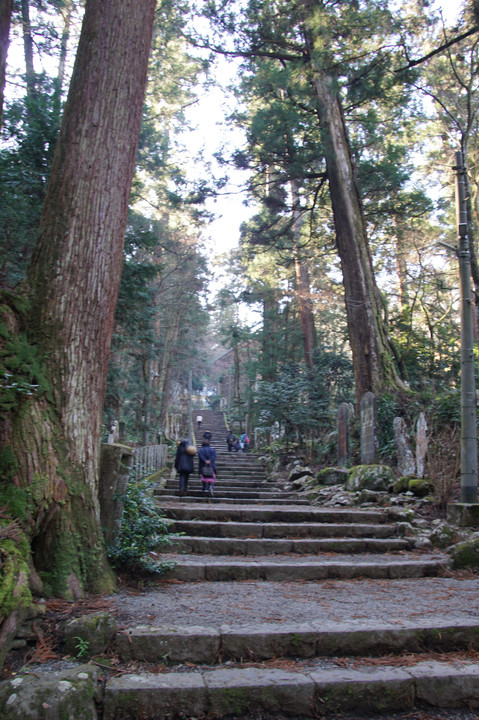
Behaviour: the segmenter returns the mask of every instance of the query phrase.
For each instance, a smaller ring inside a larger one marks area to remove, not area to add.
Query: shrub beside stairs
[[[479,665],[464,659],[458,664],[443,654],[479,647],[479,621],[437,622],[433,615],[428,623],[405,622],[401,628],[382,623],[362,627],[359,621],[328,622],[312,616],[309,623],[255,623],[253,617],[247,626],[224,625],[196,626],[194,616],[190,626],[132,627],[117,636],[117,651],[124,660],[157,663],[168,657],[169,672],[126,675],[107,681],[103,720],[222,717],[258,717],[337,718],[339,713],[353,713],[357,716],[413,710],[418,705],[455,708],[479,705]],[[226,432],[221,415],[203,411],[203,429],[211,429],[218,452],[218,475],[214,500],[202,497],[198,480],[190,479],[189,495],[179,499],[175,479],[160,492],[158,501],[172,521],[172,530],[184,533],[174,552],[166,556],[177,564],[168,574],[169,580],[186,583],[211,583],[212,591],[221,595],[221,581],[238,583],[238,598],[244,581],[278,582],[325,581],[332,579],[372,578],[378,580],[433,577],[444,571],[446,560],[443,555],[412,552],[408,539],[401,536],[401,524],[389,522],[386,511],[314,508],[292,493],[284,493],[278,483],[269,483],[254,454],[227,453],[224,441]],[[402,653],[440,652],[442,661],[397,662]],[[364,659],[391,655],[390,664],[374,664]],[[355,657],[357,663],[342,667],[341,659]]]

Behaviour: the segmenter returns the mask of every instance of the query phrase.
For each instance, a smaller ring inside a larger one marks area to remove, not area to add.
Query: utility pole
[[[475,385],[473,315],[470,274],[470,250],[467,227],[467,217],[465,171],[463,153],[460,151],[455,153],[457,223],[458,227],[458,243],[457,254],[459,262],[461,310],[461,503],[477,503],[478,495],[477,429],[476,416],[476,392]]]

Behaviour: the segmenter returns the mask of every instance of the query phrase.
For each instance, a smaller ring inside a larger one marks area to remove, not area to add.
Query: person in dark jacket
[[[226,438],[226,442],[229,453],[230,452],[232,451],[233,445],[235,440],[235,436],[231,430],[229,430],[227,435]]]
[[[210,430],[205,430],[205,431],[203,434],[203,439],[211,443],[212,438],[212,434]]]
[[[210,497],[214,495],[213,486],[216,479],[216,475],[217,471],[216,466],[216,460],[217,454],[215,449],[211,447],[208,440],[203,440],[201,448],[198,451],[199,473],[203,488],[203,493],[209,493]],[[213,476],[208,475],[205,469],[206,466],[212,467]]]
[[[185,496],[188,486],[189,476],[194,470],[193,456],[188,453],[187,448],[191,445],[187,438],[181,441],[178,446],[175,458],[174,466],[179,474],[179,496]]]

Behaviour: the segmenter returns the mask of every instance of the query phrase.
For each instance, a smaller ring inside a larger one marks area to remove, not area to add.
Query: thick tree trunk
[[[37,569],[50,573],[54,593],[79,594],[84,589],[98,591],[110,584],[99,523],[98,478],[101,419],[114,314],[120,280],[127,209],[141,119],[156,0],[87,0],[75,66],[56,150],[36,247],[27,276],[32,308],[25,324],[31,341],[38,349],[51,393],[31,404],[29,413],[15,418],[10,442],[20,463],[17,483],[33,490],[35,499],[32,522],[34,561]]]
[[[395,367],[393,356],[382,320],[379,300],[366,233],[359,194],[356,183],[348,139],[334,78],[313,68],[313,85],[317,101],[317,109],[320,122],[336,232],[337,245],[342,268],[349,337],[353,359],[357,400],[367,391],[377,393],[402,385]]]
[[[33,39],[31,29],[29,0],[21,0],[21,10],[23,33],[24,56],[25,66],[25,73],[27,92],[28,99],[32,99],[35,93],[36,86],[34,65],[33,44]]]
[[[13,4],[13,0],[0,0],[0,129],[2,128],[3,120],[3,108],[4,92],[6,76],[6,65],[8,50],[11,19]]]
[[[263,328],[262,351],[262,379],[269,382],[276,381],[277,364],[276,343],[278,316],[278,302],[272,289],[264,285],[263,294]]]
[[[307,265],[302,258],[300,250],[301,230],[301,213],[298,190],[295,182],[293,179],[290,184],[293,210],[293,252],[295,268],[296,286],[296,294],[298,302],[301,322],[304,352],[305,362],[308,368],[312,371],[314,363],[314,351],[317,345],[317,339],[314,318],[313,305],[311,295],[309,273]]]

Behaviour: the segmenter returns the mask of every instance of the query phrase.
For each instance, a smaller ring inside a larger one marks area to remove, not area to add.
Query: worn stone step
[[[218,500],[226,501],[228,500],[241,502],[245,500],[266,500],[270,501],[277,500],[297,500],[297,493],[284,493],[273,490],[267,491],[241,490],[236,489],[230,490],[221,486],[218,489],[215,482],[214,494]],[[190,498],[200,498],[203,494],[201,488],[192,488],[188,487],[187,494]],[[155,494],[159,497],[171,495],[173,491],[176,493],[180,491],[175,491],[171,488],[167,488],[163,490],[158,490]]]
[[[247,557],[235,556],[208,556],[162,553],[162,561],[173,563],[173,568],[165,573],[165,578],[189,582],[206,581],[232,581],[251,580],[284,581],[339,579],[348,579],[362,577],[379,579],[400,578],[411,578],[435,576],[445,569],[447,562],[445,556],[404,554],[402,557],[386,554],[343,555],[339,557],[302,555],[293,557],[285,555]]]
[[[283,492],[282,484],[278,483],[264,483],[260,481],[232,480],[222,478],[215,481],[215,488],[220,488],[230,490],[241,490],[262,491],[269,492],[274,491],[279,492]],[[201,489],[202,483],[199,478],[189,478],[188,489]],[[179,483],[177,478],[168,480],[164,487],[167,489],[176,489]]]
[[[426,703],[433,707],[479,707],[479,666],[471,661],[459,664],[430,661],[404,668],[363,666],[356,668],[340,668],[332,666],[299,665],[297,671],[259,667],[244,667],[191,669],[185,672],[125,674],[108,679],[104,693],[103,720],[157,720],[163,718],[247,717],[259,714],[308,718],[337,717],[338,713],[353,711],[357,714],[412,710],[417,703]]]
[[[479,648],[479,620],[472,619],[468,622],[424,621],[420,623],[409,622],[399,628],[391,624],[378,624],[358,629],[357,623],[326,623],[320,620],[307,623],[252,623],[246,626],[224,625],[217,627],[163,625],[159,627],[137,626],[117,633],[115,640],[115,651],[123,661],[137,660],[149,663],[160,662],[166,658],[170,664],[189,663],[214,665],[220,657],[222,661],[260,661],[281,657],[293,658],[363,656],[377,656],[403,653],[446,652]]]
[[[283,555],[291,553],[302,555],[325,553],[382,553],[406,550],[411,548],[410,542],[406,539],[392,538],[385,539],[377,538],[311,538],[307,539],[251,538],[233,538],[184,536],[175,541],[175,550],[180,553],[195,554],[260,556],[265,555]]]
[[[306,537],[356,537],[377,537],[386,538],[394,536],[399,532],[395,524],[349,523],[269,523],[224,521],[196,520],[178,520],[172,521],[169,527],[172,532],[182,532],[188,535],[231,538],[236,537],[274,538],[295,537],[299,538]]]
[[[255,498],[238,498],[238,496],[230,497],[213,497],[200,494],[200,496],[195,496],[195,493],[189,494],[189,496],[179,497],[169,494],[164,494],[160,489],[154,492],[159,501],[160,506],[163,507],[163,503],[171,503],[174,501],[181,503],[185,503],[194,501],[198,503],[210,503],[217,504],[222,503],[236,505],[240,503],[244,505],[250,504],[257,505],[261,502],[261,499]],[[304,505],[304,500],[293,497],[284,496],[272,499],[269,495],[263,499],[264,504],[279,505]]]
[[[198,519],[231,522],[296,523],[368,523],[387,523],[388,517],[387,512],[376,510],[367,510],[315,507],[304,504],[290,507],[258,506],[243,504],[232,507],[228,505],[220,506],[203,505],[200,509],[195,502],[191,507],[187,504],[188,499],[186,496],[182,504],[179,498],[172,498],[170,502],[164,502],[161,506],[167,517],[184,520],[194,520]]]

